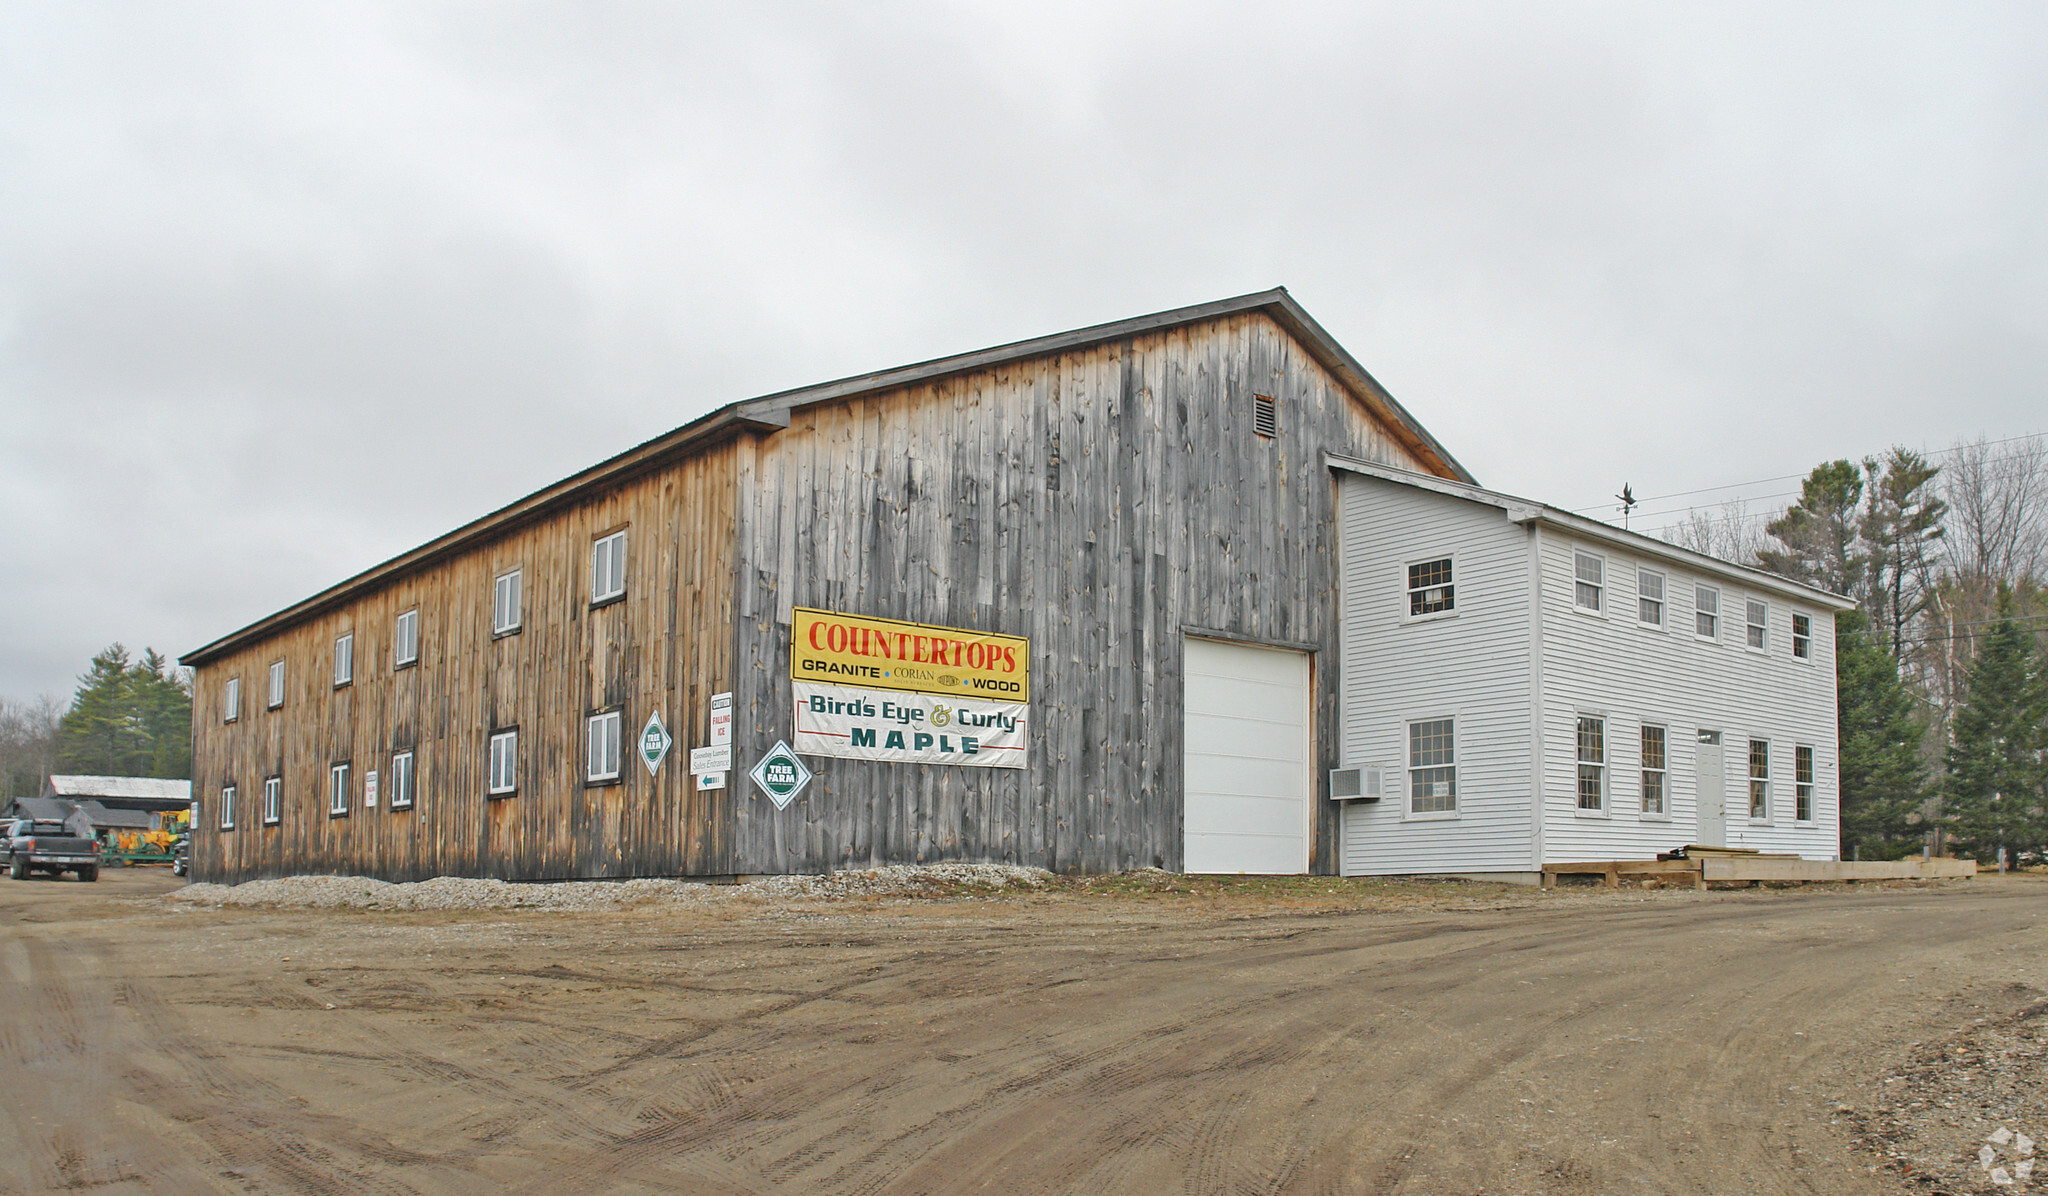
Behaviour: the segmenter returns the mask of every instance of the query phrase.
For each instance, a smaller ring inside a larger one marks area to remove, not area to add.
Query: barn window
[[[239,719],[239,678],[228,678],[225,684],[223,698],[223,723],[233,723]]]
[[[1640,730],[1641,810],[1644,815],[1666,815],[1666,730],[1663,726],[1643,725]]]
[[[336,762],[330,766],[330,791],[329,811],[330,817],[340,817],[349,815],[349,786],[350,762]]]
[[[334,647],[334,684],[337,688],[348,685],[352,682],[353,665],[353,633],[346,633],[336,639]]]
[[[414,753],[409,750],[393,754],[390,768],[391,782],[390,808],[394,810],[409,809],[414,805],[415,782]]]
[[[1754,600],[1746,600],[1746,623],[1747,645],[1751,650],[1766,650],[1768,607],[1766,603]]]
[[[587,723],[587,780],[594,782],[616,781],[620,777],[622,713],[618,709],[589,716]]]
[[[220,800],[220,830],[233,830],[235,826],[235,808],[236,786],[232,784],[222,786]]]
[[[493,636],[502,636],[518,632],[521,626],[522,572],[516,568],[496,576],[494,587],[493,612]]]
[[[1407,565],[1408,614],[1411,618],[1455,612],[1452,558],[1440,558]]]
[[[281,820],[281,776],[273,776],[265,778],[262,819],[265,825],[278,825]]]
[[[281,708],[284,702],[285,692],[285,661],[279,660],[269,665],[269,677],[268,708],[273,709]]]
[[[1437,719],[1409,723],[1409,740],[1410,814],[1454,813],[1457,808],[1457,799],[1454,719]]]
[[[1800,822],[1809,822],[1813,820],[1814,750],[1811,746],[1797,745],[1795,749],[1795,819]]]
[[[418,610],[414,609],[399,614],[394,625],[394,668],[400,668],[415,664],[418,659]]]
[[[1806,660],[1811,659],[1811,619],[1808,615],[1795,613],[1792,617],[1792,654],[1795,659]]]
[[[1750,739],[1749,744],[1749,815],[1752,820],[1764,821],[1769,819],[1770,771],[1770,746],[1768,740]]]
[[[600,603],[616,599],[624,595],[626,583],[626,532],[620,531],[597,540],[593,545],[592,562],[592,603]]]
[[[1596,554],[1584,552],[1574,552],[1575,595],[1574,600],[1577,608],[1596,613],[1603,611],[1604,579],[1604,559]]]
[[[1696,586],[1695,599],[1695,632],[1697,637],[1710,640],[1716,639],[1718,635],[1718,616],[1719,590],[1708,586]]]
[[[1604,719],[1584,715],[1577,720],[1577,806],[1581,811],[1598,812],[1605,809],[1604,797],[1606,782],[1604,739]]]
[[[1254,394],[1252,398],[1252,424],[1254,432],[1261,437],[1271,438],[1277,436],[1277,410],[1274,398],[1266,395]]]
[[[1641,625],[1662,629],[1664,625],[1664,603],[1666,591],[1666,579],[1663,573],[1646,569],[1638,569],[1638,593],[1639,597],[1638,620]]]
[[[518,734],[516,728],[499,731],[492,735],[489,742],[489,769],[487,794],[492,797],[506,796],[515,793],[517,788],[516,771]]]

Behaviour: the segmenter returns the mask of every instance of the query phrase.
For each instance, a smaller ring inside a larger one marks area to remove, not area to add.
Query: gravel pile
[[[393,883],[363,877],[305,876],[249,882],[238,885],[192,884],[165,899],[199,906],[387,910],[603,910],[654,904],[761,903],[785,900],[844,900],[854,898],[911,898],[993,893],[1012,888],[1038,888],[1052,876],[1043,870],[1015,866],[949,863],[840,872],[819,876],[776,876],[737,885],[718,885],[663,879],[537,883],[512,883],[489,879],[441,877],[419,882]]]

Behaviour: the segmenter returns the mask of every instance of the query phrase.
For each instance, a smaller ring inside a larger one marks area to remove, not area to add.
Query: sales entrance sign
[[[1027,638],[802,608],[793,610],[790,677],[797,682],[928,693],[996,702],[1028,703],[1030,651]]]
[[[1015,768],[1027,767],[1028,706],[1024,701],[995,702],[948,696],[795,682],[794,750],[807,755],[912,763]]]

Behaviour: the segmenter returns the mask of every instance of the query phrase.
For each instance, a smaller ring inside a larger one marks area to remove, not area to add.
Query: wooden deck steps
[[[1700,890],[1715,882],[1831,883],[1874,880],[1966,878],[1976,876],[1976,862],[1969,860],[1912,857],[1895,861],[1814,861],[1793,856],[1732,849],[1687,846],[1682,859],[1596,861],[1546,864],[1542,867],[1541,887],[1552,888],[1560,875],[1599,875],[1607,888],[1616,888],[1623,879],[1685,884]]]

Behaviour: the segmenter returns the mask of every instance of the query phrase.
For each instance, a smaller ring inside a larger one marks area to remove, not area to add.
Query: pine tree
[[[1968,672],[1967,694],[1953,721],[1942,820],[1958,843],[1983,862],[2048,843],[2048,727],[2048,673],[2030,632],[2012,618],[2010,593],[2001,596],[2001,612]]]
[[[125,646],[115,643],[94,657],[58,727],[58,764],[62,770],[85,774],[189,778],[191,755],[191,698],[188,684],[168,659],[151,649],[138,661],[132,661]]]
[[[1882,630],[1894,658],[1901,655],[1907,624],[1927,606],[1927,575],[1932,563],[1930,550],[1941,537],[1948,504],[1934,493],[1931,485],[1941,470],[1910,450],[1895,446],[1882,461],[1867,459],[1863,465],[1869,476],[1868,505],[1857,528],[1868,547],[1869,584],[1864,589],[1864,603],[1875,625]]]
[[[1918,846],[1921,838],[1910,822],[1927,795],[1927,770],[1919,748],[1925,731],[1914,699],[1901,676],[1897,661],[1870,632],[1867,618],[1860,609],[1837,616],[1836,629],[1842,853],[1844,858],[1887,859],[1900,857]]]
[[[1870,561],[1862,549],[1859,509],[1864,489],[1863,477],[1856,464],[1845,459],[1818,465],[1803,482],[1800,501],[1766,526],[1766,532],[1785,547],[1758,551],[1759,566],[1769,571],[1835,593],[1854,596],[1861,592]]]

